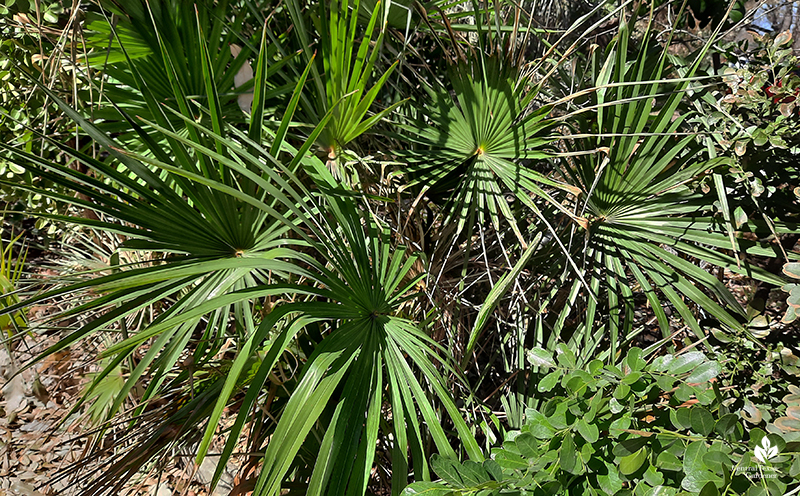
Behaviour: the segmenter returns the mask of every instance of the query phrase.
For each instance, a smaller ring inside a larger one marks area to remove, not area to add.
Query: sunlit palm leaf
[[[290,0],[288,6],[296,32],[309,62],[313,59],[312,40],[318,36],[321,47],[321,68],[315,65],[312,69],[315,92],[309,92],[309,99],[301,103],[302,110],[309,122],[318,122],[321,116],[332,110],[334,115],[316,140],[319,147],[330,160],[329,165],[336,174],[344,163],[340,158],[341,153],[347,149],[348,144],[364,133],[399,106],[401,102],[396,102],[369,116],[369,111],[396,66],[397,61],[381,73],[377,66],[386,27],[386,13],[382,2],[376,2],[366,27],[362,28],[358,22],[359,0],[346,0],[330,2],[319,2],[318,7],[320,16],[312,18],[316,32],[310,30],[301,4],[295,0]],[[373,75],[376,71],[379,75],[373,83]]]
[[[567,304],[559,314],[551,340],[566,339],[587,357],[604,342],[611,347],[611,360],[619,345],[633,330],[635,297],[640,294],[648,300],[663,336],[670,336],[670,323],[663,306],[671,304],[684,323],[699,337],[705,336],[697,317],[696,308],[702,308],[709,316],[734,329],[741,329],[740,316],[745,315],[741,305],[720,280],[695,264],[693,258],[774,284],[781,284],[780,278],[745,260],[741,268],[737,264],[737,258],[722,251],[732,248],[724,220],[708,208],[716,200],[701,192],[696,181],[710,172],[731,164],[727,159],[709,159],[693,136],[680,134],[686,114],[676,118],[675,113],[697,65],[683,79],[659,82],[664,76],[665,55],[643,43],[636,59],[629,63],[627,46],[630,26],[623,23],[616,41],[609,49],[604,65],[597,72],[595,102],[598,106],[596,122],[600,132],[596,137],[576,140],[578,154],[568,172],[584,191],[582,208],[591,223],[585,239],[583,258],[592,293],[598,297],[605,297],[605,305],[583,297],[576,298],[581,291],[577,283],[572,285]],[[770,257],[778,256],[779,252],[768,244],[738,240],[738,249],[744,253]],[[561,330],[568,316],[580,308],[585,312],[580,324],[569,333]],[[584,120],[583,134],[592,135],[592,120]],[[672,87],[666,100],[660,97],[666,84]],[[747,231],[759,230],[752,224],[742,228]],[[602,154],[590,150],[608,150]]]
[[[274,76],[294,55],[281,57],[279,45],[262,43],[260,49],[255,45],[257,39],[250,40],[240,33],[247,12],[241,9],[234,18],[229,19],[230,5],[228,1],[191,3],[168,1],[142,2],[135,0],[118,6],[111,2],[102,2],[116,14],[113,19],[91,14],[87,47],[91,51],[85,62],[88,67],[103,74],[107,79],[102,85],[104,100],[94,112],[94,118],[105,120],[100,126],[105,132],[121,132],[120,141],[142,139],[131,131],[120,111],[152,121],[159,121],[162,111],[159,106],[166,105],[175,110],[186,111],[181,107],[182,99],[175,96],[177,85],[184,97],[198,102],[210,109],[206,74],[212,74],[217,98],[223,102],[220,111],[227,121],[244,121],[244,115],[238,105],[228,105],[236,96],[236,92],[246,91],[249,87],[234,88],[234,75],[257,53],[271,61],[264,84],[268,85],[267,97],[275,98],[291,90],[293,86],[273,82]],[[228,46],[236,44],[246,46],[234,57]],[[175,129],[183,127],[167,114]],[[114,106],[107,105],[107,101],[115,102]],[[202,113],[192,112],[197,118]]]
[[[307,364],[297,390],[288,403],[286,411],[267,447],[264,467],[255,490],[255,494],[277,494],[289,465],[336,388],[344,387],[322,442],[322,450],[309,485],[309,494],[362,494],[366,487],[375,451],[375,444],[384,398],[379,392],[387,375],[390,390],[400,383],[401,395],[390,392],[392,413],[390,431],[411,437],[415,445],[423,445],[423,434],[419,425],[405,419],[418,410],[424,419],[439,451],[454,456],[436,413],[413,369],[419,369],[446,409],[471,457],[480,457],[479,450],[462,418],[446,391],[443,380],[433,363],[437,347],[415,324],[396,315],[398,307],[419,279],[403,282],[414,261],[414,257],[406,257],[406,249],[390,250],[387,237],[368,219],[362,219],[350,203],[330,199],[332,220],[337,220],[338,227],[331,227],[327,241],[317,246],[333,270],[318,265],[324,286],[331,288],[329,295],[338,305],[312,303],[285,306],[283,312],[298,312],[316,320],[339,322],[336,328],[317,348]],[[422,467],[427,466],[424,458],[414,460]],[[266,333],[269,329],[262,325],[259,333]],[[249,404],[246,399],[241,415]],[[260,380],[267,379],[262,371]]]
[[[434,193],[448,197],[451,205],[447,210],[446,222],[456,222],[459,233],[468,224],[490,220],[499,229],[501,218],[516,230],[518,220],[509,207],[508,195],[538,212],[532,196],[540,197],[566,214],[572,216],[544,187],[548,186],[572,193],[579,192],[576,188],[554,180],[531,167],[532,162],[552,155],[552,135],[554,121],[548,118],[550,107],[534,107],[537,87],[517,69],[509,66],[510,62],[496,57],[480,56],[477,60],[456,65],[449,73],[452,89],[445,88],[433,93],[434,102],[426,109],[421,120],[414,127],[406,126],[406,136],[420,144],[422,149],[402,153],[408,159],[412,185],[421,184]]]

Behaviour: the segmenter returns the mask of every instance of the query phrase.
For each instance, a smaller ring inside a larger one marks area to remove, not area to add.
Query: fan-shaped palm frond
[[[309,29],[300,3],[294,0],[287,3],[295,31],[309,61],[313,58],[311,46],[314,38],[319,38],[320,50],[319,64],[312,67],[313,88],[301,103],[301,109],[309,122],[316,122],[328,112],[332,112],[332,117],[316,140],[320,149],[329,159],[329,166],[337,176],[343,162],[340,155],[353,140],[370,129],[383,118],[394,110],[402,102],[396,102],[373,114],[367,115],[397,65],[396,61],[369,86],[375,71],[379,72],[378,64],[390,9],[379,0],[372,6],[371,15],[365,29],[358,23],[360,0],[346,0],[318,3],[319,16],[312,18],[316,32]]]
[[[314,425],[324,416],[326,422],[319,455],[306,494],[363,494],[369,479],[379,432],[391,433],[396,445],[393,451],[394,493],[398,493],[407,483],[407,451],[411,449],[415,475],[427,478],[429,473],[423,448],[425,431],[418,418],[420,414],[438,450],[449,457],[454,454],[439,423],[439,415],[427,395],[425,385],[431,388],[451,419],[470,457],[480,457],[478,446],[447,392],[444,381],[433,362],[442,360],[435,354],[439,347],[415,323],[402,317],[398,307],[414,295],[414,288],[421,277],[406,278],[416,259],[403,248],[393,249],[384,230],[356,210],[351,202],[327,198],[330,226],[316,247],[326,264],[309,259],[323,289],[314,290],[324,301],[285,304],[275,308],[251,338],[253,343],[263,342],[279,320],[289,316],[293,322],[273,341],[261,366],[254,376],[223,455],[228,457],[236,443],[236,438],[259,394],[283,346],[301,326],[314,322],[326,323],[331,331],[316,348],[302,372],[296,388],[268,445],[255,494],[277,494],[293,459]],[[392,415],[386,419],[383,409],[387,401]],[[246,355],[241,355],[236,361],[243,362]],[[229,384],[237,379],[231,373]],[[416,370],[425,378],[419,381]],[[327,405],[334,409],[325,414]]]
[[[421,111],[413,125],[404,126],[404,137],[419,145],[418,149],[399,152],[407,160],[411,186],[422,185],[432,196],[445,198],[450,202],[444,218],[446,222],[455,222],[458,234],[466,227],[489,220],[498,228],[502,219],[510,225],[524,246],[518,227],[519,220],[508,203],[513,200],[542,215],[533,198],[538,197],[570,217],[575,217],[553,194],[559,190],[574,194],[580,193],[577,188],[552,179],[536,168],[536,163],[553,155],[552,143],[557,139],[551,134],[557,122],[549,116],[552,107],[536,102],[541,84],[534,80],[530,67],[521,66],[516,52],[522,50],[514,46],[504,51],[518,34],[516,28],[511,34],[495,33],[481,25],[483,12],[475,16],[479,45],[476,51],[463,54],[454,39],[455,62],[447,73],[448,77],[441,87],[429,90],[432,102]]]
[[[566,171],[583,191],[582,210],[591,222],[581,247],[585,273],[593,299],[577,280],[569,286],[567,302],[554,323],[556,331],[550,338],[553,344],[559,339],[567,339],[586,356],[591,356],[603,340],[610,338],[611,360],[621,341],[633,331],[635,298],[645,297],[665,338],[671,333],[662,297],[674,308],[684,323],[700,338],[704,334],[692,308],[696,304],[710,316],[732,328],[742,328],[738,316],[744,314],[741,305],[720,280],[696,264],[694,259],[774,284],[781,284],[780,278],[727,251],[772,257],[781,255],[770,244],[741,240],[742,232],[761,230],[758,225],[746,224],[740,232],[733,232],[721,180],[716,182],[718,196],[710,197],[699,190],[698,179],[713,174],[730,163],[726,158],[710,158],[692,134],[682,132],[687,113],[675,114],[699,63],[695,62],[684,78],[666,79],[667,52],[643,43],[634,61],[628,61],[630,26],[622,21],[618,37],[609,48],[604,64],[595,71],[593,117],[582,120],[582,138],[574,140],[578,154]],[[573,333],[562,331],[565,321],[579,307],[585,312]],[[715,214],[709,207],[719,198],[723,199],[721,212]]]
[[[254,54],[262,53],[269,61],[266,98],[273,98],[292,91],[294,83],[273,83],[279,79],[274,77],[295,55],[284,56],[280,43],[262,43],[260,49],[256,45],[258,39],[251,39],[243,34],[243,23],[246,18],[246,10],[242,9],[231,19],[230,1],[214,2],[205,1],[197,3],[163,0],[147,2],[136,0],[119,4],[107,0],[101,3],[114,14],[111,18],[90,13],[86,46],[89,51],[84,63],[90,70],[102,74],[107,80],[101,85],[103,97],[116,105],[101,102],[93,112],[93,117],[103,121],[99,127],[109,133],[123,133],[118,140],[139,139],[119,111],[154,122],[161,118],[161,105],[183,112],[182,99],[196,101],[206,108],[211,108],[208,98],[219,98],[221,111],[227,121],[245,121],[240,107],[227,104],[248,87],[242,83],[235,85],[235,76]],[[208,95],[204,71],[199,69],[206,66],[214,81],[215,95]],[[166,113],[172,129],[183,129],[183,123],[172,114]],[[196,118],[205,116],[194,108],[192,113]],[[228,47],[244,45],[238,52]]]
[[[213,358],[228,338],[237,342],[256,327],[254,306],[266,295],[282,294],[282,289],[271,288],[255,295],[259,286],[306,275],[303,269],[290,261],[296,254],[291,248],[309,236],[296,225],[305,214],[297,192],[282,193],[288,171],[261,147],[262,119],[253,119],[248,134],[225,126],[218,99],[209,98],[210,110],[197,107],[225,137],[197,123],[184,94],[175,86],[173,97],[185,113],[164,111],[157,102],[150,109],[161,123],[133,119],[122,111],[146,151],[143,155],[128,150],[48,90],[41,87],[72,120],[111,155],[103,162],[54,140],[49,143],[88,170],[88,174],[3,144],[15,163],[79,196],[32,188],[27,190],[96,213],[92,218],[44,215],[52,219],[112,232],[120,239],[118,249],[161,253],[142,266],[135,263],[113,266],[114,273],[49,291],[4,310],[4,314],[31,303],[88,291],[94,297],[54,319],[99,311],[99,317],[76,330],[43,353],[40,358],[56,352],[99,332],[118,333],[117,322],[156,302],[169,302],[168,307],[155,321],[106,350],[112,359],[85,392],[91,398],[95,386],[120,365],[129,366],[125,383],[108,410],[109,417],[119,412],[129,393],[146,376],[149,385],[139,400],[138,412],[159,396],[172,370],[189,355],[199,367]],[[262,51],[257,70],[259,81],[255,84],[254,114],[263,115],[267,53]],[[208,96],[217,94],[206,46],[201,42],[203,85]],[[174,132],[166,115],[183,126],[186,133]],[[287,125],[293,114],[296,98],[285,111]],[[276,149],[280,149],[286,126],[282,135],[272,135]],[[295,167],[311,145],[298,150]],[[297,92],[304,86],[305,77],[299,78]],[[141,358],[132,358],[145,345]],[[150,102],[153,93],[144,91]]]

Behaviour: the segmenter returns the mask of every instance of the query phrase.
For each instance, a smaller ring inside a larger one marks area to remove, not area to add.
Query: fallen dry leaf
[[[2,389],[5,402],[4,408],[6,412],[7,417],[12,414],[24,410],[27,406],[27,400],[25,396],[25,384],[22,375],[15,375]]]

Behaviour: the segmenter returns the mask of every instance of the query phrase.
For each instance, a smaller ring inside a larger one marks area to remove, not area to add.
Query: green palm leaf
[[[693,136],[680,135],[686,114],[673,118],[698,63],[682,79],[664,80],[666,53],[659,54],[644,42],[635,60],[628,62],[629,25],[623,23],[616,41],[610,48],[602,68],[596,71],[594,102],[598,113],[593,116],[600,132],[592,133],[592,120],[583,120],[582,134],[593,137],[576,140],[574,167],[567,171],[583,191],[581,209],[590,221],[583,248],[584,272],[593,295],[606,298],[604,305],[578,298],[578,283],[571,287],[569,302],[559,314],[550,343],[563,339],[589,357],[604,341],[610,348],[609,359],[613,359],[619,344],[633,332],[635,297],[639,295],[647,298],[664,338],[671,334],[669,320],[663,308],[666,303],[674,307],[683,322],[699,337],[705,336],[693,307],[702,308],[709,316],[734,329],[741,329],[744,310],[723,283],[691,261],[696,259],[773,284],[781,284],[781,279],[755,265],[745,257],[740,267],[738,258],[723,251],[732,247],[724,217],[715,216],[708,208],[716,200],[698,190],[697,181],[708,173],[730,165],[729,159],[709,159]],[[773,257],[781,254],[769,244],[736,240],[743,254]],[[567,332],[562,327],[568,316],[577,311],[585,312],[578,326]],[[750,224],[742,228],[755,232],[767,227]],[[668,96],[663,100],[664,86],[669,86]],[[608,150],[600,154],[591,150]]]
[[[234,122],[244,120],[244,115],[238,105],[230,105],[237,92],[246,91],[249,87],[234,88],[234,77],[254,53],[272,61],[263,81],[266,97],[275,98],[291,90],[294,85],[274,83],[275,77],[296,54],[283,56],[281,45],[261,43],[262,50],[256,46],[258,39],[249,39],[241,33],[247,10],[239,9],[235,18],[229,19],[230,5],[229,1],[191,3],[162,0],[147,2],[136,1],[119,4],[103,1],[103,6],[115,14],[113,19],[90,13],[87,25],[89,32],[85,47],[89,53],[85,60],[86,67],[103,75],[106,79],[102,85],[103,97],[92,115],[98,120],[102,119],[101,129],[110,133],[121,133],[118,139],[123,142],[142,139],[131,128],[122,112],[159,123],[163,114],[162,105],[187,113],[190,107],[183,105],[186,98],[202,103],[207,108],[219,108],[219,117]],[[167,112],[170,125],[161,124],[176,129],[184,127]],[[233,57],[229,45],[242,44],[245,48]],[[207,90],[214,87],[215,96],[209,96]],[[215,98],[224,105],[210,105]],[[214,80],[214,86],[208,86],[208,76]]]
[[[316,123],[325,114],[332,111],[333,115],[316,139],[319,148],[329,159],[329,166],[337,177],[344,162],[341,156],[350,143],[396,109],[403,102],[396,102],[369,116],[369,111],[399,62],[394,62],[390,67],[382,72],[377,68],[385,33],[388,13],[380,0],[374,5],[367,26],[362,29],[358,22],[359,0],[346,0],[330,2],[318,2],[319,15],[312,18],[316,33],[310,30],[301,3],[293,0],[287,4],[296,34],[304,49],[305,58],[309,63],[313,61],[312,39],[319,38],[322,68],[316,63],[312,68],[315,89],[301,104],[302,111],[306,116],[307,121]],[[375,82],[371,82],[375,72],[380,74]]]
[[[390,250],[386,233],[358,213],[350,203],[329,198],[331,220],[336,221],[328,231],[327,240],[316,245],[332,269],[319,265],[321,284],[332,289],[330,295],[338,304],[334,310],[327,304],[298,304],[296,310],[289,304],[282,312],[298,313],[314,320],[324,319],[339,324],[322,342],[306,365],[296,393],[291,397],[275,432],[267,447],[264,466],[254,494],[276,494],[293,458],[336,389],[343,387],[322,442],[322,450],[309,485],[308,494],[363,494],[371,469],[383,398],[377,391],[383,390],[384,377],[388,377],[393,415],[390,431],[412,439],[415,445],[423,445],[423,433],[417,423],[406,421],[407,413],[419,410],[440,452],[454,456],[437,414],[414,370],[416,367],[433,389],[454,423],[469,455],[480,458],[479,449],[460,414],[447,393],[443,379],[434,365],[436,345],[413,323],[396,315],[398,308],[419,278],[404,281],[415,259],[408,256],[405,249]],[[403,384],[401,395],[391,390],[398,384]],[[414,462],[426,468],[425,458]],[[247,399],[240,415],[246,415]]]
[[[499,229],[501,219],[517,229],[518,220],[509,207],[508,195],[535,211],[540,212],[532,197],[541,198],[570,217],[575,217],[551,193],[549,187],[575,194],[580,191],[574,187],[550,178],[528,165],[553,155],[549,145],[556,139],[550,134],[556,122],[548,117],[551,110],[549,106],[535,107],[538,90],[529,77],[498,56],[481,55],[476,60],[454,66],[448,74],[451,87],[432,92],[433,102],[423,114],[430,122],[420,121],[414,126],[405,126],[406,136],[423,148],[404,152],[412,180],[409,186],[424,185],[432,194],[443,195],[449,199],[450,206],[446,211],[446,222],[455,222],[458,233],[475,222],[490,221]]]

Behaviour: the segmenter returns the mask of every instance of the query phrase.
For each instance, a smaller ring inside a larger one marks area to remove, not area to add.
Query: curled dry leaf
[[[773,45],[776,48],[780,47],[788,43],[792,40],[792,35],[791,31],[787,30],[777,35],[774,40]]]
[[[800,431],[800,420],[794,418],[786,417],[781,417],[775,420],[774,425],[784,433],[791,432],[796,432]]]
[[[5,410],[7,416],[13,414],[11,413],[22,411],[27,405],[27,400],[25,396],[25,383],[21,375],[15,375],[3,388],[3,394],[5,401]]]
[[[35,397],[40,401],[46,405],[49,398],[49,394],[47,390],[41,381],[39,377],[36,377],[32,386],[32,391]]]
[[[753,424],[758,424],[763,420],[763,416],[760,410],[751,402],[747,401],[741,411],[741,416],[747,421]]]

